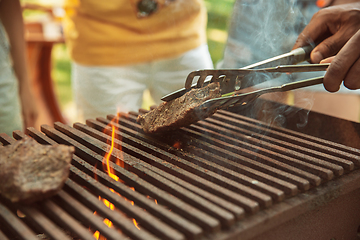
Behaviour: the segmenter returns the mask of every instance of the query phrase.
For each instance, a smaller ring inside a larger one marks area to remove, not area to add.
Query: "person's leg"
[[[0,133],[5,133],[12,137],[12,131],[19,130],[23,130],[23,122],[22,118],[20,100],[19,95],[18,84],[17,80],[13,74],[10,69],[5,69],[0,67],[1,76],[0,77]]]
[[[137,111],[141,107],[143,92],[146,88],[147,68],[145,64],[131,66],[117,67],[82,66],[76,63],[73,63],[72,85],[74,93],[74,99],[80,120],[99,117],[104,117],[109,114],[115,114],[119,112]]]
[[[203,45],[195,49],[189,51],[182,55],[178,57],[163,60],[154,62],[152,70],[153,71],[152,78],[152,84],[150,87],[150,93],[156,104],[160,104],[161,102],[160,98],[167,94],[184,87],[186,79],[189,73],[196,70],[205,69],[213,69],[213,65],[208,49],[208,45]]]
[[[9,53],[10,47],[6,35],[5,30],[2,25],[0,20],[0,133],[5,133],[12,137],[12,131],[19,130],[23,130],[23,122],[19,91],[18,81],[14,73]]]

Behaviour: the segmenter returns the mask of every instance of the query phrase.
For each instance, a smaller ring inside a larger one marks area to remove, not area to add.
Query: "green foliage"
[[[208,11],[208,22],[207,27],[208,39],[208,43],[209,49],[214,65],[222,58],[227,36],[228,26],[229,20],[231,16],[232,11],[235,0],[204,0]],[[216,30],[215,35],[211,34],[215,31],[212,30]]]
[[[52,78],[54,82],[55,87],[55,91],[59,100],[60,107],[63,109],[67,105],[72,102],[71,76],[71,66],[70,59],[67,53],[65,44],[56,44],[53,49],[52,56],[52,65],[53,63],[52,72]]]

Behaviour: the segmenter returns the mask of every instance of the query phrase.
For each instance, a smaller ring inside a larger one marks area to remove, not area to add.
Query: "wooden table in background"
[[[26,33],[25,35],[27,47],[28,67],[30,81],[35,95],[36,101],[39,111],[39,117],[35,128],[39,129],[42,124],[53,126],[53,123],[58,121],[66,124],[67,122],[62,113],[54,90],[54,86],[51,74],[52,66],[51,55],[54,44],[64,43],[64,37],[54,38],[46,38],[43,32],[43,24],[35,22],[30,23],[25,23]]]

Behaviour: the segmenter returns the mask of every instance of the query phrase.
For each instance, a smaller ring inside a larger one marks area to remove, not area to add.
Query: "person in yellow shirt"
[[[110,0],[106,1],[90,0],[65,0],[66,17],[64,23],[64,33],[72,62],[72,84],[75,102],[80,119],[94,118],[118,112],[136,111],[141,107],[144,89],[148,89],[156,104],[160,103],[161,97],[184,86],[186,76],[192,71],[200,69],[209,69],[213,67],[206,40],[207,13],[203,0]]]

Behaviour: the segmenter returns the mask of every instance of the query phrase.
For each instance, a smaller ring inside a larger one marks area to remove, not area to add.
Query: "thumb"
[[[317,45],[311,53],[310,58],[312,63],[318,63],[322,60],[331,56],[335,56],[338,52],[346,42],[345,38],[343,37],[341,32],[337,32],[337,33],[327,38]]]
[[[331,56],[333,57],[329,57],[320,61],[321,65],[323,63],[331,63],[332,61],[335,57],[336,56]]]

